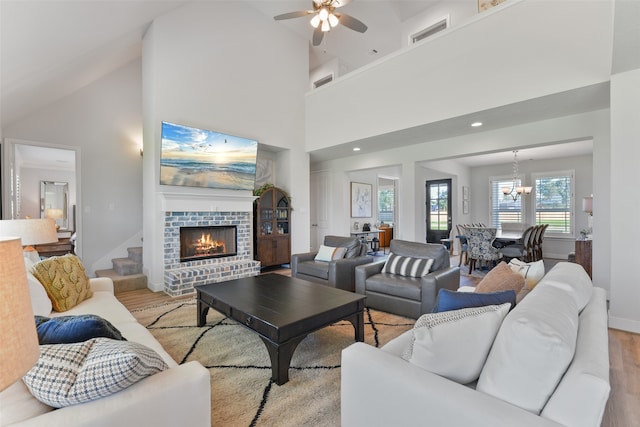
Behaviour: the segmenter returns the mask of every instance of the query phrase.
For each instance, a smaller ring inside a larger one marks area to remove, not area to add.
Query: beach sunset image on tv
[[[257,141],[207,130],[194,128],[162,121],[162,142],[160,170],[160,184],[168,185],[243,190],[253,190],[255,181],[257,148]]]

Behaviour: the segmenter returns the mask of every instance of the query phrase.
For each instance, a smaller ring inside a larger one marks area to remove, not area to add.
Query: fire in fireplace
[[[180,262],[212,258],[233,256],[237,255],[237,226],[199,226],[197,227],[180,227]]]

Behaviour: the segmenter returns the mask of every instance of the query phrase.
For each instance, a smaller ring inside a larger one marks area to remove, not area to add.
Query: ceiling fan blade
[[[315,29],[313,33],[312,44],[314,46],[319,46],[322,41],[324,34],[323,30],[322,32],[320,25],[319,27]]]
[[[364,23],[357,19],[349,15],[345,14],[333,13],[339,19],[339,23],[351,29],[361,33],[363,33],[369,28]]]
[[[277,20],[282,20],[295,18],[307,16],[307,15],[315,13],[315,11],[295,11],[297,12],[292,12],[279,15],[275,16],[274,19]]]

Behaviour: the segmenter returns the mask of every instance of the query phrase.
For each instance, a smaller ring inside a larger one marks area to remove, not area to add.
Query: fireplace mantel
[[[214,193],[197,192],[173,192],[175,193],[167,192],[159,193],[161,210],[166,211],[200,211],[219,212],[223,211],[252,212],[253,208],[253,202],[257,197],[249,192],[228,190],[226,191],[218,191]]]

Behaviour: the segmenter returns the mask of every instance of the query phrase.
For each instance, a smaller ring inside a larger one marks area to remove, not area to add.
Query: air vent
[[[333,79],[333,73],[330,74],[317,80],[313,83],[313,87],[316,88],[317,88],[331,82]]]
[[[411,43],[413,44],[418,42],[439,32],[448,28],[449,24],[449,16],[444,17],[428,27],[410,36]]]

